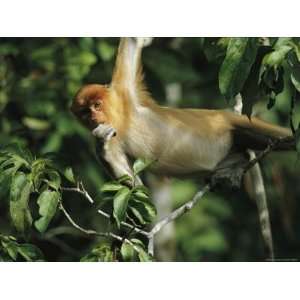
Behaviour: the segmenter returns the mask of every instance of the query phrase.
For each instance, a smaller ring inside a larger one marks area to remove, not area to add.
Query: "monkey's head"
[[[71,110],[75,116],[79,119],[82,124],[91,130],[95,128],[100,124],[104,124],[108,122],[107,109],[107,101],[109,93],[109,88],[105,85],[94,84],[90,84],[82,87],[77,93],[71,106]]]

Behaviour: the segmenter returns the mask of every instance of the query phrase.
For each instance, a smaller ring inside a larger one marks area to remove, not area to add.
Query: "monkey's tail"
[[[238,146],[246,147],[246,148],[254,150],[262,150],[266,148],[270,143],[281,139],[281,140],[275,150],[295,150],[295,140],[292,134],[292,131],[286,128],[271,124],[254,117],[251,117],[251,119],[244,115],[234,115],[232,119],[232,124],[234,129],[234,133],[236,136],[235,140],[237,141]]]

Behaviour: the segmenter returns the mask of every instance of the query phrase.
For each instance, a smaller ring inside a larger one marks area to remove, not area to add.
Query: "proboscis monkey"
[[[126,174],[133,178],[133,174],[129,159],[144,158],[155,161],[152,167],[152,171],[166,176],[200,176],[212,174],[223,168],[228,168],[248,159],[246,153],[246,149],[263,150],[272,140],[293,135],[290,130],[263,121],[253,117],[250,121],[247,116],[239,115],[232,112],[219,110],[170,108],[158,105],[151,96],[144,83],[141,62],[141,52],[146,40],[142,38],[121,38],[115,67],[110,85],[89,84],[82,87],[77,93],[72,106],[72,111],[86,127],[92,130],[94,135],[103,140],[101,157],[116,178]],[[295,148],[293,141],[279,144],[276,150],[286,150]]]

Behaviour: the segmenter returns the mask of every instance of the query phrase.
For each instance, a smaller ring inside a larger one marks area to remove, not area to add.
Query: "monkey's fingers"
[[[135,39],[137,44],[139,48],[141,48],[149,46],[152,42],[153,38],[149,37],[136,37]]]
[[[93,135],[98,138],[103,139],[106,141],[110,140],[110,139],[116,135],[116,131],[112,126],[105,124],[101,124],[97,126],[92,132]]]

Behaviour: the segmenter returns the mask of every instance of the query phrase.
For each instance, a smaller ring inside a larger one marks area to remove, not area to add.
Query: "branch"
[[[164,226],[178,218],[193,208],[196,203],[210,190],[212,186],[208,183],[204,188],[196,193],[192,199],[181,206],[175,210],[170,214],[161,220],[157,223],[155,225],[149,233],[148,236],[149,240],[148,249],[148,254],[149,252],[152,256],[153,255],[154,249],[154,237]]]
[[[111,232],[98,232],[94,230],[88,229],[86,229],[82,227],[75,222],[70,215],[66,210],[63,205],[61,201],[60,202],[60,208],[68,220],[71,224],[71,225],[77,229],[81,232],[88,235],[92,235],[104,237],[110,237],[119,241],[124,242],[125,242],[131,245],[136,252],[138,253],[142,252],[140,251],[142,250],[137,247],[129,240],[113,233]]]
[[[93,198],[91,197],[84,187],[83,183],[81,182],[79,183],[78,183],[76,188],[62,187],[61,186],[61,190],[66,191],[76,192],[84,196],[89,202],[93,204],[94,202]],[[133,230],[135,232],[143,235],[147,237],[148,237],[148,232],[147,232],[132,225],[126,222],[122,221],[121,224],[126,227]],[[111,215],[107,213],[100,209],[98,209],[97,212],[98,213],[104,217],[108,219],[112,218],[111,217]]]
[[[61,187],[61,190],[66,191],[71,191],[79,193],[83,195],[89,202],[93,204],[94,202],[94,200],[92,198],[85,189],[82,182],[78,182],[76,188],[65,187]]]

